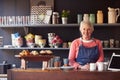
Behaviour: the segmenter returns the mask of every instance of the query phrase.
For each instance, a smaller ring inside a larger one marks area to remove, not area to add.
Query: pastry
[[[41,50],[40,53],[41,54],[46,54],[46,51],[45,50]]]
[[[40,54],[36,51],[31,51],[30,54],[34,55],[38,55]]]
[[[19,55],[22,56],[26,56],[30,55],[30,52],[28,50],[24,50],[20,52]]]
[[[53,52],[50,50],[46,50],[47,55],[48,54],[52,54]]]

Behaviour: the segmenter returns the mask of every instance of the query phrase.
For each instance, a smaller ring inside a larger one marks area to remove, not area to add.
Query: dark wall
[[[118,0],[89,0],[91,1],[85,0],[54,0],[54,11],[58,11],[60,14],[63,9],[67,9],[70,10],[71,13],[70,14],[69,22],[71,23],[75,23],[77,22],[76,19],[78,13],[82,14],[87,13],[92,13],[96,14],[97,12],[97,10],[102,10],[104,14],[104,22],[107,22],[107,11],[108,11],[107,9],[109,6],[115,8],[120,7],[120,1]],[[29,15],[30,13],[30,0],[0,0],[0,15]]]
[[[29,15],[30,11],[29,9],[31,8],[29,8],[30,6],[29,2],[30,3],[29,1],[31,0],[0,0],[0,15],[3,16],[14,16],[25,15]]]
[[[118,0],[89,0],[91,1],[85,0],[55,0],[55,11],[59,11],[60,13],[63,9],[67,9],[71,11],[71,14],[69,22],[74,23],[78,22],[76,21],[77,19],[76,18],[78,13],[82,14],[87,13],[92,13],[96,14],[97,12],[97,10],[102,10],[104,14],[104,22],[107,22],[107,13],[108,9],[107,8],[109,7],[118,8],[116,7],[120,8],[120,1]]]

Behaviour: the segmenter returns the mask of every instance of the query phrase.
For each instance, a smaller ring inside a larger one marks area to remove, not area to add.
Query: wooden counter
[[[120,72],[102,71],[104,72],[92,71],[94,72],[86,71],[79,71],[81,70],[77,71],[72,70],[70,71],[64,71],[60,70],[54,71],[56,70],[52,71],[48,71],[48,70],[43,71],[40,69],[25,69],[27,70],[19,69],[9,69],[8,72],[8,80],[120,80]]]

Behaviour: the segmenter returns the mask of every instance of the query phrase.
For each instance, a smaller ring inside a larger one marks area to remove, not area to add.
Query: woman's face
[[[87,40],[91,39],[91,35],[93,31],[92,27],[86,24],[85,24],[83,25],[82,25],[81,29],[80,29],[83,40]]]

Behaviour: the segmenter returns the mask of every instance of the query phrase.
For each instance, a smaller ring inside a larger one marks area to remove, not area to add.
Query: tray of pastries
[[[54,57],[53,52],[50,50],[44,50],[38,51],[34,50],[30,52],[31,51],[25,50],[22,51],[18,54],[20,55],[15,55],[15,57],[17,57],[21,59],[24,59],[30,61],[28,60],[35,61],[48,61],[49,59]]]

